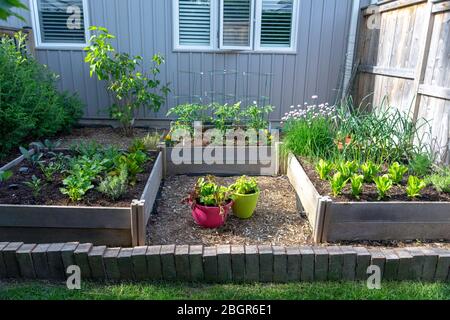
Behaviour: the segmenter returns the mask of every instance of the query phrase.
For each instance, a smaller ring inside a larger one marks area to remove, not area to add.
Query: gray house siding
[[[233,102],[237,100],[254,101],[263,96],[270,97],[269,103],[275,106],[276,110],[271,116],[271,120],[278,122],[290,106],[300,104],[311,100],[311,96],[318,95],[321,102],[334,102],[338,95],[343,76],[352,7],[352,0],[300,0],[299,28],[296,54],[286,54],[234,52],[223,53],[213,52],[174,52],[173,45],[172,0],[89,0],[90,25],[106,26],[117,38],[116,45],[119,51],[142,55],[148,63],[154,53],[160,53],[165,56],[166,62],[162,69],[161,80],[165,82],[171,82],[172,93],[167,102],[157,114],[143,109],[139,115],[139,119],[151,120],[164,119],[169,108],[177,104],[191,101],[198,102],[198,96],[212,95],[219,102]],[[83,119],[92,120],[109,118],[105,108],[109,105],[110,101],[102,83],[89,76],[89,68],[84,62],[84,55],[83,51],[67,50],[37,50],[36,54],[39,61],[61,76],[58,84],[60,89],[77,92],[87,105]],[[12,17],[8,22],[8,26],[20,27],[25,24]],[[227,70],[227,74],[210,76],[209,72]],[[30,13],[24,12],[28,22],[24,25],[31,25]],[[236,70],[235,74],[229,70]]]

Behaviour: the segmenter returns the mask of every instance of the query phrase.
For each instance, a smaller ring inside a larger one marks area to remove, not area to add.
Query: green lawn
[[[176,299],[211,299],[226,300],[233,299],[240,300],[253,299],[257,300],[262,299],[326,300],[330,299],[351,300],[392,300],[403,299],[438,300],[450,300],[450,284],[393,283],[384,283],[381,290],[368,290],[364,283],[329,283],[270,285],[204,285],[151,283],[129,284],[100,284],[84,283],[81,291],[68,291],[63,284],[52,284],[44,282],[10,282],[0,283],[0,299],[63,300],[82,300],[87,299],[92,300],[129,299],[153,299],[157,300]]]

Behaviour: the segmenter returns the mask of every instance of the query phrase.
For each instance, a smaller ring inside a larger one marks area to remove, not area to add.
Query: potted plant
[[[233,198],[232,193],[229,188],[218,185],[213,176],[208,176],[205,178],[200,178],[196,184],[193,191],[185,201],[187,203],[192,207],[192,215],[197,224],[202,227],[214,229],[223,226],[226,221],[229,212],[233,204]]]
[[[241,176],[230,188],[234,195],[234,199],[233,212],[235,216],[241,219],[248,219],[252,217],[257,206],[260,194],[260,190],[258,185],[256,179],[247,177],[248,176]]]

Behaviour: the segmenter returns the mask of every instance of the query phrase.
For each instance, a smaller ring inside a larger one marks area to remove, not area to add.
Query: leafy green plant
[[[394,184],[399,184],[401,183],[403,179],[405,174],[408,172],[408,168],[405,166],[401,165],[397,162],[394,162],[389,168],[389,176]]]
[[[411,173],[416,175],[420,177],[423,177],[427,175],[431,172],[432,164],[433,166],[433,161],[431,157],[426,153],[419,153],[414,155],[413,155],[409,162],[409,169]]]
[[[82,171],[76,171],[65,179],[63,181],[64,188],[60,188],[61,193],[68,196],[70,200],[74,202],[78,202],[82,200],[88,191],[94,188],[94,186],[91,181],[90,177],[84,175]]]
[[[117,200],[121,198],[127,192],[128,188],[128,172],[125,166],[120,169],[120,174],[117,176],[108,176],[103,180],[101,182],[98,188],[98,191],[104,194],[108,197],[113,200]]]
[[[206,112],[210,106],[198,104],[183,104],[172,108],[168,111],[167,116],[174,116],[178,119],[171,125],[172,132],[174,130],[187,130],[193,133],[193,123],[196,121],[207,122],[211,120],[211,117],[206,116]]]
[[[15,12],[15,9],[23,9],[28,10],[28,7],[19,0],[4,0],[0,1],[0,20],[2,20],[6,21],[9,17],[13,16],[23,21],[23,23],[27,21],[20,15]]]
[[[341,172],[338,172],[334,174],[335,175],[331,178],[330,183],[331,187],[333,196],[337,197],[338,196],[340,195],[347,184],[348,183],[348,179],[343,176]]]
[[[128,171],[128,180],[131,185],[135,185],[138,174],[144,171],[143,165],[150,159],[144,152],[140,151],[135,152],[126,154],[121,156],[118,160],[118,164],[116,167],[120,169],[125,166]],[[120,173],[116,171],[112,175],[117,175]]]
[[[185,201],[190,203],[193,205],[198,204],[204,206],[213,207],[217,207],[221,208],[221,212],[223,212],[223,207],[227,205],[231,201],[233,197],[232,192],[228,187],[217,185],[215,178],[211,176],[207,176],[206,178],[199,178],[194,188],[194,190]]]
[[[39,150],[44,150],[49,152],[53,152],[56,149],[61,146],[62,141],[60,140],[54,141],[54,142],[48,139],[45,139],[44,142],[38,141],[32,143],[32,145],[33,145],[37,146]]]
[[[89,29],[94,33],[91,37],[89,45],[85,48],[86,54],[85,62],[90,64],[90,75],[96,74],[99,80],[103,80],[107,82],[107,88],[113,95],[115,102],[109,109],[111,117],[117,120],[121,123],[123,130],[126,135],[132,135],[135,118],[135,114],[140,108],[145,107],[153,111],[158,111],[166,99],[167,95],[170,91],[168,85],[162,85],[160,81],[157,77],[160,73],[159,67],[164,63],[164,59],[160,54],[155,54],[152,59],[153,64],[150,69],[149,74],[145,74],[139,70],[143,64],[143,58],[140,56],[131,57],[128,53],[118,53],[111,43],[114,38],[106,28],[93,26]]]
[[[31,189],[34,197],[37,198],[41,192],[43,184],[42,185],[42,180],[33,175],[31,180],[26,182],[24,182],[24,185]]]
[[[81,156],[84,156],[90,158],[91,158],[95,157],[104,152],[104,147],[99,143],[93,140],[90,141],[78,143],[73,143],[69,148],[69,150]]]
[[[364,182],[369,183],[373,182],[374,179],[378,174],[381,170],[381,166],[379,165],[374,164],[372,161],[367,161],[367,162],[361,165],[361,170],[364,177]]]
[[[260,189],[259,188],[258,184],[255,178],[250,178],[246,176],[242,176],[233,184],[230,187],[231,190],[236,193],[242,195],[246,195],[258,193]]]
[[[0,183],[5,182],[10,179],[13,175],[12,171],[0,171]]]
[[[418,177],[414,176],[409,176],[406,190],[408,197],[413,199],[421,196],[421,192],[425,187],[426,189],[427,184],[424,179],[419,179]]]
[[[257,131],[263,130],[268,128],[269,124],[268,118],[271,112],[273,112],[274,108],[273,106],[259,106],[255,103],[249,106],[241,112],[241,116],[245,119],[248,127]]]
[[[387,192],[392,188],[394,184],[389,175],[385,174],[387,175],[379,176],[374,178],[374,181],[376,185],[378,194],[379,195],[378,200],[382,200],[386,198]]]
[[[362,192],[364,184],[364,177],[363,175],[359,175],[355,174],[350,178],[352,194],[356,199],[360,199],[360,195],[362,194]]]
[[[42,173],[45,179],[45,181],[49,183],[53,181],[54,179],[55,174],[62,172],[63,167],[60,163],[56,162],[49,162],[48,164],[42,163],[39,165]]]
[[[20,147],[19,148],[21,153],[24,158],[28,161],[34,166],[39,165],[43,157],[43,153],[41,152],[37,152],[25,149],[26,148]]]
[[[5,38],[0,39],[0,145],[0,158],[22,144],[45,137],[52,136],[61,131],[68,131],[78,121],[82,114],[83,106],[80,99],[67,93],[60,93],[57,89],[57,82],[58,76],[49,71],[48,67],[40,64],[32,56],[27,54],[26,35],[18,32],[13,39]]]
[[[213,124],[214,122],[215,127],[219,130],[225,135],[227,129],[230,125],[233,126],[239,125],[240,121],[241,109],[241,101],[233,105],[225,104],[224,105],[216,103],[212,104],[212,109],[214,117]]]
[[[334,164],[325,160],[322,159],[321,158],[315,168],[321,180],[326,180],[328,179],[330,174],[334,167]]]
[[[358,172],[359,167],[356,161],[345,161],[347,162],[342,161],[340,162],[338,162],[335,167],[337,171],[341,173],[344,179],[348,179],[354,174]]]
[[[427,183],[432,184],[435,189],[439,192],[448,193],[450,194],[450,167],[445,167],[447,168],[439,169],[438,172],[426,178]]]

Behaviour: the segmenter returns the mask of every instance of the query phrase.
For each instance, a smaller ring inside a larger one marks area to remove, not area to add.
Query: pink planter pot
[[[230,202],[229,204],[223,207],[223,215],[220,214],[220,208],[216,207],[208,207],[197,205],[196,204],[192,210],[192,215],[196,223],[200,226],[204,228],[215,229],[220,227],[224,225],[227,219],[229,213],[233,205],[233,202]]]

